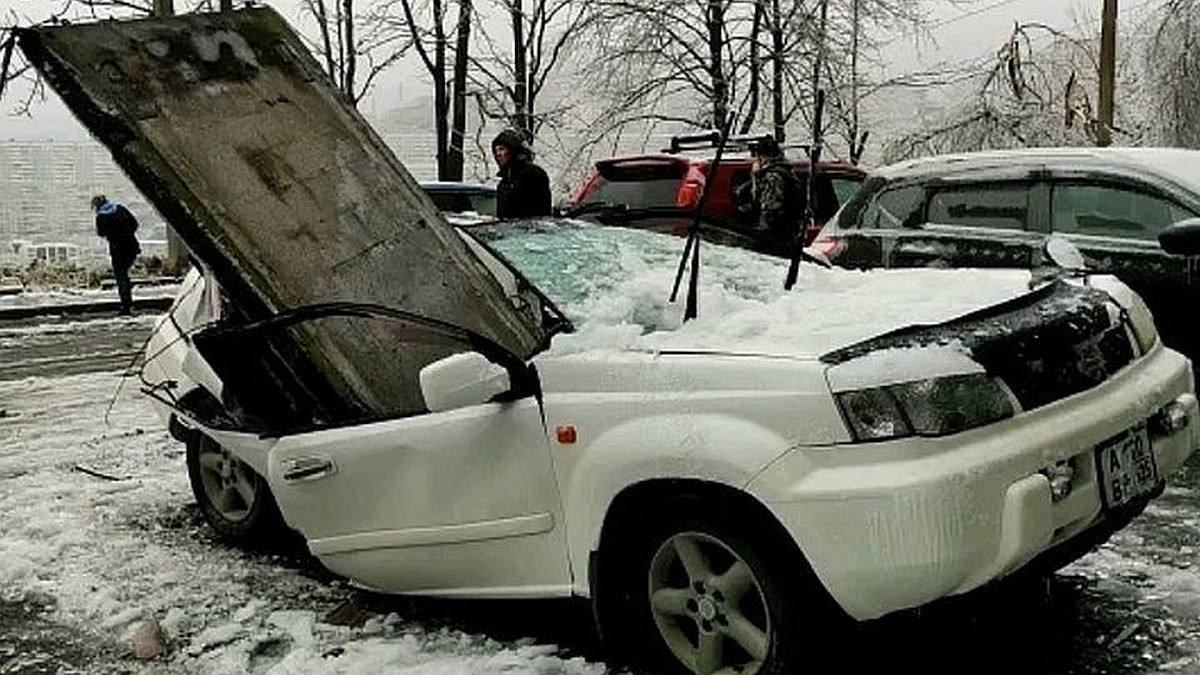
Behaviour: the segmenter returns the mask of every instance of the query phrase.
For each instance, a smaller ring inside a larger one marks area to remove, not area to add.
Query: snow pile
[[[554,350],[564,353],[596,349],[711,349],[779,354],[816,355],[910,324],[939,323],[1026,292],[1030,273],[1020,270],[957,270],[923,269],[862,272],[803,264],[798,284],[790,293],[783,290],[787,261],[738,249],[702,243],[698,293],[698,319],[683,323],[687,278],[686,272],[677,303],[668,302],[685,240],[644,231],[550,221],[518,227],[510,226],[479,232],[486,241],[503,254],[572,319],[578,332],[555,339]]]
[[[216,543],[198,518],[187,481],[182,445],[169,438],[147,401],[131,382],[111,373],[0,382],[0,570],[0,603],[47,597],[56,608],[53,618],[107,643],[124,646],[146,616],[158,618],[169,644],[167,661],[145,665],[146,672],[271,673],[555,673],[566,675],[601,675],[605,667],[558,655],[556,647],[529,643],[504,643],[455,630],[427,630],[393,615],[373,619],[360,629],[329,625],[319,620],[353,594],[341,584],[316,581],[281,558],[249,555]],[[120,670],[138,668],[135,662],[125,661]],[[114,479],[102,479],[79,468]]]

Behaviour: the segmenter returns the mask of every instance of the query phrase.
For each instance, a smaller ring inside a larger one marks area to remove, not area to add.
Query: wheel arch
[[[574,595],[590,597],[589,567],[591,554],[598,549],[601,535],[613,504],[621,494],[656,493],[670,485],[704,485],[721,486],[733,492],[742,492],[761,470],[789,450],[790,442],[778,433],[751,420],[723,415],[696,415],[670,414],[641,417],[609,429],[580,451],[579,460],[568,469],[569,475],[561,478],[568,551],[572,570]]]
[[[714,515],[715,524],[729,532],[732,523],[744,542],[749,541],[761,560],[768,560],[769,579],[783,580],[776,602],[791,608],[783,625],[791,625],[797,616],[804,616],[814,635],[831,634],[850,624],[851,618],[829,593],[812,569],[798,543],[768,506],[749,492],[729,485],[703,480],[670,478],[647,480],[627,487],[615,497],[605,517],[597,548],[589,557],[588,579],[595,625],[601,640],[622,650],[632,648],[641,653],[636,657],[645,661],[647,653],[636,648],[642,633],[629,611],[636,606],[636,585],[630,584],[630,574],[637,574],[636,570],[621,562],[642,559],[639,552],[656,528],[652,526],[643,530],[641,525],[653,523],[653,514],[659,512],[669,519],[696,509],[723,509],[724,513]],[[777,665],[770,672],[792,672],[792,667]],[[784,663],[794,664],[794,649],[792,655],[781,657]]]
[[[763,538],[773,546],[778,546],[781,554],[791,556],[807,569],[809,564],[799,544],[769,507],[747,491],[725,484],[707,480],[680,478],[663,478],[647,480],[628,486],[616,495],[605,512],[596,547],[589,555],[588,576],[588,588],[592,598],[602,591],[600,584],[603,566],[620,548],[618,544],[624,536],[658,506],[674,500],[693,500],[709,505],[717,504],[734,512],[754,528],[756,535]]]

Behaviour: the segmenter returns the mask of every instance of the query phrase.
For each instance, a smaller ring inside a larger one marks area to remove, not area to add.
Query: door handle
[[[320,457],[305,457],[303,458],[289,459],[282,461],[282,478],[286,481],[295,482],[320,479],[337,473],[336,467],[331,459]]]

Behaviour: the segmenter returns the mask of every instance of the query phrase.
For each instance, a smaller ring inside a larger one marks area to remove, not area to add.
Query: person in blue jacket
[[[97,235],[107,240],[112,267],[120,301],[120,315],[129,315],[132,311],[132,297],[129,271],[141,250],[135,234],[138,227],[138,221],[126,207],[101,195],[97,195],[92,198],[91,205],[96,214],[95,221]]]

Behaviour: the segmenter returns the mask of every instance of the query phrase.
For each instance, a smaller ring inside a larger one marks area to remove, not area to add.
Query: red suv
[[[599,160],[571,201],[574,210],[584,212],[587,205],[620,205],[629,209],[691,209],[696,206],[710,174],[714,153],[719,137],[716,133],[672,137],[671,146],[661,153],[619,157]],[[736,187],[750,179],[751,161],[748,150],[749,142],[761,136],[731,138],[723,154],[703,213],[708,221],[730,226],[735,230],[746,230],[752,226],[749,214],[738,210],[734,195]],[[816,223],[805,230],[805,244],[810,243],[827,220],[855,193],[867,174],[862,168],[843,162],[820,162],[815,187],[816,203]],[[808,159],[792,159],[791,162],[805,190],[810,170]]]

